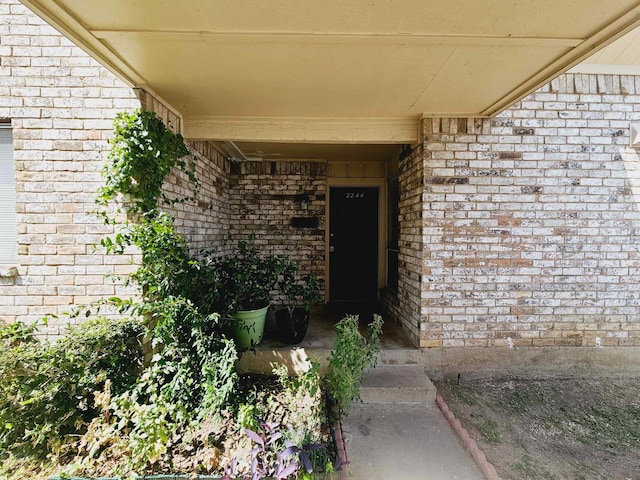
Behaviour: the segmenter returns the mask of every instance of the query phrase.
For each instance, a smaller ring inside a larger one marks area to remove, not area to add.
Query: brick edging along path
[[[436,403],[444,415],[454,431],[482,472],[487,480],[502,480],[499,476],[494,466],[487,460],[486,456],[478,446],[476,442],[472,439],[467,431],[449,408],[440,394],[436,395]]]

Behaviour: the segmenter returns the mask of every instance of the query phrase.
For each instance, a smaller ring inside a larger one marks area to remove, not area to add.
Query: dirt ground
[[[612,378],[568,379],[549,378],[534,380],[525,380],[512,378],[470,379],[462,377],[436,382],[438,391],[496,468],[503,480],[614,480],[640,479],[640,378],[616,379]]]

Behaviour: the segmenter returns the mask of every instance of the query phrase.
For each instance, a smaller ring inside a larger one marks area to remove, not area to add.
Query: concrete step
[[[436,389],[421,367],[416,364],[401,364],[397,365],[379,364],[376,368],[368,369],[361,387],[361,399],[364,404],[381,404],[392,403],[403,404],[414,403],[429,404],[435,402],[436,394]]]
[[[273,364],[283,364],[287,366],[291,374],[301,372],[306,366],[306,359],[318,360],[325,368],[332,350],[325,348],[319,348],[295,346],[286,346],[284,347],[259,347],[254,351],[246,351],[241,354],[237,367],[240,372],[271,373],[273,369]],[[400,349],[380,349],[379,366],[400,366],[406,364],[418,364],[420,360],[420,349],[413,349],[404,348]]]
[[[417,348],[382,348],[379,353],[379,365],[390,365],[413,364],[419,364],[421,361],[421,351]]]

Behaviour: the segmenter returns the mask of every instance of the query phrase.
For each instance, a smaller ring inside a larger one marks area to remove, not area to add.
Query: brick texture
[[[112,128],[112,121],[117,111],[139,107],[133,91],[15,0],[3,0],[0,6],[0,53],[0,118],[10,119],[13,127],[15,157],[19,255],[18,276],[0,278],[0,317],[9,320],[33,320],[47,314],[68,311],[73,304],[83,304],[107,296],[132,294],[131,290],[114,283],[109,276],[127,271],[134,256],[106,257],[94,254],[94,247],[104,235],[111,232],[93,213],[95,192],[101,182],[100,173]],[[46,329],[47,333],[57,334],[61,326],[53,320]]]
[[[191,253],[197,255],[204,250],[212,250],[224,251],[225,240],[229,237],[230,204],[229,200],[230,162],[208,142],[184,141],[192,155],[185,160],[194,173],[199,184],[196,188],[186,174],[176,169],[167,177],[163,186],[163,193],[168,199],[189,198],[190,200],[170,205],[160,202],[161,208],[173,216],[176,228],[183,233],[191,248]],[[155,112],[174,133],[180,132],[181,118],[169,109],[160,101],[144,90],[136,89],[136,94],[140,101],[142,109]]]
[[[564,74],[493,119],[424,119],[421,124],[424,142],[399,163],[400,227],[398,295],[383,298],[391,316],[399,321],[414,343],[423,347],[614,346],[640,345],[640,297],[636,283],[640,269],[639,206],[640,172],[638,151],[628,147],[630,121],[640,121],[640,76]],[[0,119],[12,120],[16,174],[19,261],[17,277],[5,265],[0,271],[0,318],[30,321],[111,295],[129,296],[136,293],[109,277],[130,271],[137,260],[135,253],[106,257],[94,248],[103,236],[114,232],[91,212],[116,112],[142,107],[156,112],[177,131],[181,118],[144,91],[133,91],[15,0],[0,1]],[[230,162],[207,142],[189,142],[201,188],[195,193],[184,175],[175,172],[166,180],[165,193],[169,196],[188,194],[195,200],[169,207],[195,252],[213,248],[224,251],[224,238],[240,239],[254,233],[262,251],[292,256],[305,272],[324,277],[327,164],[312,162]],[[318,228],[293,228],[293,217],[317,217]],[[57,334],[66,320],[50,323],[45,333]],[[308,210],[302,210],[298,196],[307,193],[311,201]]]
[[[192,153],[195,164],[195,173],[199,183],[199,188],[195,192],[191,182],[183,172],[174,172],[168,176],[163,188],[164,194],[169,198],[190,198],[194,200],[163,207],[163,209],[170,212],[175,220],[175,225],[185,236],[190,245],[192,254],[197,255],[202,251],[214,249],[220,251],[224,250],[224,244],[230,233],[229,228],[230,211],[229,194],[229,176],[230,162],[224,157],[207,142],[186,142]]]
[[[397,295],[390,292],[383,293],[383,305],[393,320],[400,323],[412,342],[416,344],[420,343],[420,338],[423,297],[421,290],[421,280],[425,271],[421,259],[423,248],[422,218],[423,198],[424,166],[424,156],[423,147],[419,146],[408,156],[400,161],[398,174],[400,195],[399,204],[400,216],[399,221],[400,229],[398,263],[399,274]]]
[[[301,274],[314,274],[324,279],[325,253],[325,217],[326,163],[318,162],[261,161],[237,162],[232,167],[229,196],[231,208],[230,231],[233,240],[246,239],[248,235],[255,235],[258,247],[265,253],[286,255],[299,265]],[[292,226],[292,218],[309,217],[317,219],[318,226],[300,228]],[[307,194],[310,200],[307,210],[303,209],[298,196]]]
[[[115,232],[94,214],[96,190],[102,183],[100,172],[108,152],[113,120],[119,111],[140,108],[156,111],[175,132],[180,128],[180,118],[143,90],[132,90],[15,0],[3,0],[0,4],[0,118],[10,119],[13,127],[16,180],[19,254],[18,276],[0,276],[0,317],[8,321],[32,321],[50,314],[59,315],[72,307],[115,295],[126,297],[137,294],[134,288],[124,287],[116,277],[131,272],[139,258],[134,251],[122,256],[105,256],[96,246],[104,236]],[[170,198],[178,195],[195,197],[194,201],[167,207],[176,216],[176,225],[186,236],[195,251],[220,245],[228,234],[229,208],[229,162],[207,142],[189,142],[201,188],[196,194],[184,174],[174,173],[167,180],[164,191]],[[68,319],[50,320],[42,333],[56,335],[66,326]]]
[[[595,346],[598,338],[601,346],[640,345],[640,304],[637,285],[640,249],[638,199],[640,184],[638,152],[626,146],[629,140],[629,122],[640,118],[640,77],[593,75],[563,75],[493,119],[424,119],[424,176],[423,221],[424,265],[428,273],[422,280],[423,310],[420,345],[425,346]]]

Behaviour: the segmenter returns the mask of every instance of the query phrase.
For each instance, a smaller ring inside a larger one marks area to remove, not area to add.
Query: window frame
[[[13,128],[11,122],[0,122],[0,242],[0,266],[7,266],[17,265],[18,259],[17,222],[16,203],[17,203],[14,148],[13,137]],[[9,141],[5,143],[4,133],[9,131]],[[10,146],[5,152],[4,146]]]

